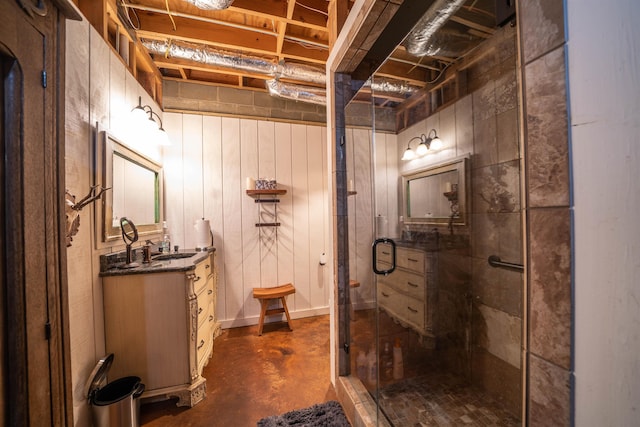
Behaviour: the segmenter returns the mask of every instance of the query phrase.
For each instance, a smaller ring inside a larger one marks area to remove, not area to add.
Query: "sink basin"
[[[182,253],[177,253],[161,254],[153,257],[152,259],[155,261],[169,260],[174,259],[189,258],[197,254],[194,252],[184,252]]]

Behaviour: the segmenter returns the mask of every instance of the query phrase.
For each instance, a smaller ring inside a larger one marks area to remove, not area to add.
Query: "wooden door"
[[[70,418],[65,409],[69,400],[65,385],[68,378],[64,373],[65,360],[63,299],[65,263],[61,188],[64,176],[63,153],[58,122],[63,123],[57,115],[61,87],[57,81],[62,74],[58,44],[61,18],[56,8],[47,2],[1,0],[0,5],[0,72],[2,76],[0,130],[0,149],[2,156],[0,171],[0,226],[2,234],[0,273],[2,284],[0,295],[1,332],[2,425],[67,425]]]

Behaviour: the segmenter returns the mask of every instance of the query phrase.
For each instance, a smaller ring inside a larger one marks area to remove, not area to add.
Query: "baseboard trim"
[[[228,329],[232,328],[257,325],[259,321],[259,316],[246,317],[248,318],[223,320],[220,321],[222,329]],[[290,317],[293,319],[297,319],[322,315],[329,315],[329,306],[326,307],[321,307],[296,311],[290,311]],[[265,324],[285,321],[286,319],[284,314],[279,315],[272,315],[265,318]]]

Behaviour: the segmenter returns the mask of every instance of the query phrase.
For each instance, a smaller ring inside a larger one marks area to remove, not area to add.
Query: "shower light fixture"
[[[140,124],[151,133],[153,140],[155,140],[158,145],[166,146],[171,145],[169,138],[163,127],[162,121],[158,114],[148,105],[142,105],[141,101],[141,97],[139,97],[139,103],[131,111],[131,115],[134,120],[134,125]]]
[[[428,134],[428,137],[424,134],[411,138],[408,142],[407,147],[401,159],[406,161],[415,159],[417,157],[421,157],[427,154],[431,150],[438,150],[442,148],[443,144],[441,140],[437,135],[436,129],[431,129]],[[414,151],[410,146],[411,142],[415,140],[420,140],[420,142]]]

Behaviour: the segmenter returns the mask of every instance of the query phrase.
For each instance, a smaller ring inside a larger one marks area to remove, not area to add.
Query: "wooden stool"
[[[285,313],[289,329],[292,330],[291,321],[286,303],[285,297],[290,294],[295,293],[295,287],[290,283],[281,286],[268,288],[253,288],[253,297],[259,300],[261,304],[261,310],[259,322],[258,336],[262,335],[264,320],[266,315],[270,315],[282,313]],[[270,300],[279,298],[282,303],[282,308],[271,309],[267,309]]]
[[[353,295],[353,293],[351,293],[350,298],[350,319],[351,321],[355,321],[355,310],[352,299]],[[350,287],[350,289],[356,288],[360,286],[360,282],[356,280],[350,279],[349,283]]]

